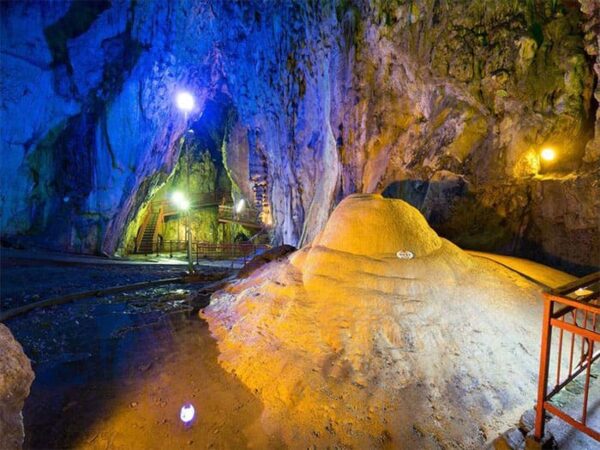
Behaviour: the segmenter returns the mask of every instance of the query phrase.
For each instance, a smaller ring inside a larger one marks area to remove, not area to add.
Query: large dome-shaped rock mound
[[[356,194],[348,197],[335,209],[324,229],[315,240],[312,246],[321,246],[358,255],[373,256],[388,256],[396,254],[398,250],[409,249],[417,256],[424,256],[438,249],[441,245],[441,240],[429,226],[423,216],[413,207],[402,201],[391,201],[378,195],[368,194]]]
[[[19,343],[14,338],[7,327],[0,323],[0,449],[7,450],[20,449],[23,443],[24,435],[22,411],[25,399],[29,395],[30,387],[34,377],[30,362]]]
[[[438,237],[418,211],[406,203],[373,195],[352,195],[341,202],[313,243],[281,260],[268,264],[214,295],[210,306],[202,312],[219,344],[222,366],[237,375],[264,403],[263,425],[283,438],[290,447],[419,448],[479,448],[517,420],[520,413],[532,404],[536,379],[540,305],[537,287],[495,264],[473,258],[449,242]],[[397,252],[412,252],[414,259],[400,259]]]

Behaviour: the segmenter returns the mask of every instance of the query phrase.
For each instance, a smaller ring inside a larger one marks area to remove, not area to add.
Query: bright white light
[[[183,199],[184,201],[185,197],[181,192],[177,191],[176,191],[172,194],[171,198],[174,204],[179,204]]]
[[[240,199],[237,203],[235,209],[236,213],[241,213],[243,210],[245,206],[245,203],[243,199]]]
[[[171,199],[173,203],[177,208],[182,210],[186,210],[190,207],[190,203],[188,199],[184,196],[184,194],[178,191],[177,191],[172,194]]]
[[[189,92],[184,91],[177,93],[176,99],[176,103],[178,108],[183,111],[188,112],[192,111],[195,103],[194,98]]]
[[[556,151],[553,149],[548,147],[543,149],[542,150],[540,154],[541,158],[546,161],[550,161],[554,160],[556,156]]]
[[[195,415],[195,410],[192,404],[187,404],[183,405],[180,411],[180,419],[186,424],[187,424],[193,420]]]

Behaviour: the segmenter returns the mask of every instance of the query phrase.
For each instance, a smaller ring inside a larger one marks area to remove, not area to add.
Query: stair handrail
[[[249,238],[248,237],[248,242],[250,242],[255,243],[256,239],[261,235],[267,232],[269,230],[265,227],[262,227],[260,230]]]

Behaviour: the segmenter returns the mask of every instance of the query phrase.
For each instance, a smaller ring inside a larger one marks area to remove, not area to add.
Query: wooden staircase
[[[137,253],[146,254],[152,253],[155,250],[154,245],[157,235],[159,221],[161,214],[161,210],[150,212],[147,220],[140,231],[138,238]]]

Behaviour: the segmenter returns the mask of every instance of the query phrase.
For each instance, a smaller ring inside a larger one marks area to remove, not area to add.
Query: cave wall
[[[424,201],[422,210],[441,233],[466,245],[520,254],[573,267],[598,266],[598,168],[600,141],[598,110],[598,10],[594,0],[577,3],[550,0],[508,1],[352,1],[294,2],[124,1],[106,2],[2,2],[2,32],[2,153],[1,227],[3,237],[30,239],[59,249],[112,253],[118,246],[127,223],[133,220],[140,206],[166,178],[178,156],[176,141],[187,125],[172,103],[175,92],[183,87],[195,93],[198,106],[188,120],[201,120],[207,99],[226,98],[233,108],[223,146],[227,170],[241,194],[265,209],[277,243],[301,244],[310,241],[323,225],[335,203],[352,192],[381,192],[398,182],[422,191],[403,193]],[[540,165],[536,152],[546,144],[559,150],[559,157],[553,165]]]
[[[175,109],[173,97],[179,86],[189,86],[190,69],[164,48],[168,46],[168,4],[147,3],[148,11],[126,1],[102,2],[34,2],[2,2],[1,50],[2,54],[2,107],[0,112],[2,151],[1,227],[3,238],[55,249],[88,253],[114,252],[125,228],[149,194],[171,171],[178,156],[175,141],[185,128],[184,119]],[[199,97],[199,107],[201,111],[203,98]]]
[[[516,253],[569,268],[586,270],[599,264],[598,135],[593,133],[597,103],[592,97],[598,82],[591,69],[593,58],[597,58],[597,25],[589,26],[594,14],[582,15],[576,5],[557,2],[474,2],[377,2],[345,13],[362,17],[363,32],[355,33],[354,82],[341,98],[356,100],[340,122],[341,155],[344,160],[343,195],[356,191],[378,192],[397,182],[408,181],[425,191],[421,209],[431,223],[445,236],[467,247]],[[551,164],[541,164],[537,155],[546,144],[557,149],[558,159]],[[588,48],[584,48],[583,30],[587,30]]]

